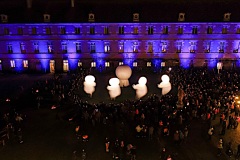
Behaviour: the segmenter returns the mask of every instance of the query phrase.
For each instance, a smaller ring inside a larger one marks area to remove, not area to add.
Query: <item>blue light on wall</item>
[[[45,73],[49,71],[50,69],[50,65],[49,67],[50,60],[48,59],[42,59],[40,60],[41,66],[43,68],[41,68],[44,73],[45,71]]]
[[[126,66],[127,65],[132,68],[133,67],[133,63],[136,59],[136,54],[132,53],[124,53],[122,54],[123,56],[123,62]]]
[[[194,53],[181,53],[179,54],[180,66],[186,69],[190,68],[191,67],[191,63],[193,62],[191,62],[194,58]]]
[[[20,72],[24,71],[23,70],[23,60],[21,59],[14,59],[15,61],[15,71]]]
[[[68,59],[69,67],[70,71],[73,71],[77,69],[78,65],[78,59],[74,59],[70,58],[72,59]]]
[[[154,70],[155,71],[159,71],[157,70],[161,69],[161,64],[162,60],[160,59],[152,59],[152,66]]]

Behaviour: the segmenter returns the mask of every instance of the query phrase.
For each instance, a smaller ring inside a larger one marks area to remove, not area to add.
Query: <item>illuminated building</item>
[[[96,22],[93,14],[88,14],[88,22],[83,22],[73,23],[69,22],[63,23],[53,23],[50,19],[50,15],[46,14],[44,16],[45,23],[13,23],[3,22],[8,19],[7,15],[1,15],[2,23],[0,27],[0,69],[3,71],[12,71],[23,72],[28,71],[33,72],[38,71],[47,73],[52,72],[62,72],[75,71],[78,67],[89,68],[96,68],[101,71],[107,68],[115,68],[119,65],[123,64],[127,64],[132,67],[145,67],[160,68],[163,66],[180,66],[186,68],[191,66],[200,67],[216,67],[218,61],[223,62],[223,67],[239,67],[240,49],[239,51],[240,37],[240,23],[236,22],[230,22],[227,20],[224,22],[185,22],[182,18],[186,15],[180,12],[178,22],[143,22],[139,21],[139,14],[134,13],[132,22],[124,23],[108,22],[110,23]],[[231,16],[226,12],[223,16]]]

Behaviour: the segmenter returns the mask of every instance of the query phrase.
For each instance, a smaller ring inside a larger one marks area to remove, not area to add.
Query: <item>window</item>
[[[104,28],[104,35],[108,35],[109,33],[109,28],[110,27],[106,26]]]
[[[153,51],[153,43],[152,42],[148,42],[148,46],[147,51],[148,53],[152,53]]]
[[[23,60],[23,66],[24,68],[28,68],[28,60]]]
[[[240,34],[240,27],[237,27],[236,33],[239,34]]]
[[[225,25],[222,29],[222,34],[227,34],[228,31],[226,26]]]
[[[8,53],[13,53],[12,44],[8,44],[7,47]]]
[[[80,42],[76,42],[76,53],[81,53],[81,43]]]
[[[63,53],[67,53],[67,44],[68,43],[64,42],[62,44],[62,51]]]
[[[137,67],[137,62],[133,62],[133,67]]]
[[[235,49],[234,48],[233,53],[238,53],[239,48],[240,44],[240,42],[239,42]]]
[[[75,28],[74,32],[75,30],[75,34],[80,34],[80,27],[75,27]]]
[[[91,42],[93,43],[90,43],[90,53],[96,53],[96,48],[95,43]]]
[[[124,34],[124,26],[120,26],[119,29],[119,34]]]
[[[183,26],[178,26],[178,29],[177,34],[183,34]]]
[[[6,28],[5,26],[4,31],[4,35],[9,35],[10,31],[9,33],[9,28]]]
[[[36,43],[33,43],[34,47],[34,51],[35,53],[39,53],[39,47],[38,42],[34,42]]]
[[[190,53],[195,53],[196,51],[196,42],[190,42]]]
[[[105,67],[110,67],[110,63],[109,62],[105,62]]]
[[[163,29],[163,34],[168,34],[168,26],[164,26]]]
[[[21,27],[18,28],[18,33],[19,35],[23,35],[23,28]]]
[[[78,63],[78,67],[82,67],[82,63],[79,59]]]
[[[10,64],[11,68],[15,68],[16,67],[15,64],[15,60],[10,60]]]
[[[51,28],[50,27],[46,27],[46,34],[49,35],[51,34]]]
[[[152,35],[154,30],[153,26],[148,26],[148,35]]]
[[[104,51],[105,53],[109,53],[110,51],[110,44],[106,42],[105,44],[104,42]]]
[[[211,43],[212,42],[206,42],[204,48],[204,52],[206,53],[210,53]]]
[[[60,27],[60,34],[66,34],[66,28],[64,27]]]
[[[225,43],[224,42],[220,42],[219,49],[219,53],[224,53],[224,47]]]
[[[26,53],[25,44],[24,43],[20,43],[20,47],[21,53]]]
[[[151,67],[151,62],[147,62],[147,67]]]
[[[138,27],[133,27],[133,34],[137,35],[138,33]]]
[[[53,46],[51,42],[48,42],[47,45],[48,53],[53,53]]]
[[[167,42],[163,42],[161,43],[162,47],[161,45],[161,51],[162,53],[166,53],[167,51]]]
[[[198,34],[198,27],[196,26],[195,25],[192,29],[192,34]]]
[[[69,71],[69,67],[68,60],[63,60],[63,70],[64,72],[68,72]]]
[[[124,51],[124,42],[119,42],[119,53],[123,53]]]
[[[176,47],[177,50],[176,51],[177,53],[181,53],[182,43],[183,42],[177,42]]]
[[[165,67],[166,66],[166,62],[161,62],[161,67]]]
[[[136,53],[138,52],[138,44],[139,43],[135,42],[133,44],[133,52]]]
[[[96,67],[96,62],[91,62],[91,67]]]
[[[92,26],[90,28],[90,34],[93,35],[95,34],[95,28],[96,27]]]
[[[36,27],[32,27],[32,35],[36,35],[37,33],[37,28]]]
[[[124,63],[123,62],[119,62],[119,66],[123,65]]]
[[[213,32],[213,27],[212,26],[208,26],[207,30],[207,34],[212,34]]]

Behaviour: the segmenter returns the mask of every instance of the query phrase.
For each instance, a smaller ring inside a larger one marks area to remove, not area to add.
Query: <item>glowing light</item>
[[[121,94],[121,89],[119,85],[120,81],[118,78],[112,78],[109,80],[109,84],[111,85],[107,86],[107,88],[109,91],[110,98],[113,100],[118,96]]]
[[[128,80],[131,76],[132,75],[132,71],[130,67],[126,65],[122,65],[117,67],[115,72],[117,77],[118,77],[120,81],[120,85],[121,87],[128,86],[129,86],[129,82]]]
[[[146,84],[147,82],[147,78],[145,77],[140,77],[140,79],[138,81],[139,84],[134,85],[132,86],[136,91],[136,98],[139,99],[146,95],[148,91]]]
[[[96,83],[93,81],[95,81],[95,77],[91,75],[87,75],[85,78],[85,82],[83,83],[84,85],[84,91],[92,97],[92,94],[95,90]]]

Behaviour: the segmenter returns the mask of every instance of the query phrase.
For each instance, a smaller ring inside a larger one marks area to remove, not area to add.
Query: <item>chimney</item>
[[[223,21],[230,21],[230,17],[231,13],[225,13],[224,16]]]
[[[74,8],[75,6],[75,0],[71,0],[71,7]]]
[[[27,8],[30,8],[28,9],[32,8],[32,0],[27,0]]]

